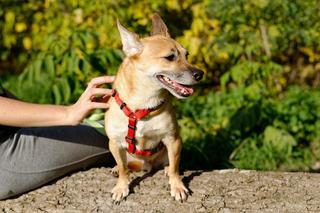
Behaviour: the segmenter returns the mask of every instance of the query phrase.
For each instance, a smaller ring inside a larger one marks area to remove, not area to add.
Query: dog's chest
[[[168,122],[167,118],[160,116],[159,116],[146,120],[138,120],[136,126],[135,134],[135,138],[137,142],[137,147],[141,149],[151,149],[156,147],[159,143],[169,132],[170,135],[170,129],[172,129],[172,123]],[[121,125],[121,128],[115,128],[116,132],[114,130],[113,133],[117,135],[118,141],[121,141],[122,146],[125,147],[127,146],[127,142],[125,140],[126,135],[127,137],[128,129],[128,120],[126,120],[126,122]]]
[[[142,149],[150,149],[156,147],[159,142],[164,138],[167,133],[166,126],[164,123],[153,121],[149,121],[140,120],[137,124],[137,129],[135,135],[135,137],[137,141],[137,145]]]
[[[165,126],[163,123],[159,123],[150,121],[148,121],[141,120],[137,122],[137,129],[135,134],[136,138],[153,137],[160,136],[160,137],[165,135]]]

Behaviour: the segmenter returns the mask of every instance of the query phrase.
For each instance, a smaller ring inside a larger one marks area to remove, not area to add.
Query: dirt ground
[[[320,174],[263,172],[240,170],[220,170],[208,172],[196,171],[186,171],[183,175],[183,181],[192,192],[187,201],[182,203],[172,200],[169,194],[168,182],[163,171],[159,171],[154,174],[143,177],[132,176],[133,182],[131,192],[127,199],[118,205],[112,203],[110,191],[116,182],[116,178],[112,176],[110,168],[94,168],[90,170],[75,173],[58,181],[23,195],[17,198],[4,201],[0,201],[0,211],[5,212],[69,212],[73,213],[82,212],[178,212],[277,212],[320,212]]]

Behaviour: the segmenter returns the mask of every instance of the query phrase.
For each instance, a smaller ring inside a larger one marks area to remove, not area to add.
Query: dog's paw
[[[118,177],[119,175],[119,171],[117,166],[115,166],[111,169],[111,173],[114,177]]]
[[[186,200],[188,196],[189,192],[187,188],[184,186],[183,182],[179,179],[171,182],[170,187],[171,185],[171,195],[176,201],[180,201],[182,202]]]
[[[129,193],[129,189],[128,184],[125,184],[117,183],[117,185],[112,189],[111,194],[112,192],[112,196],[113,202],[114,200],[117,204],[118,203],[126,197],[127,197]]]

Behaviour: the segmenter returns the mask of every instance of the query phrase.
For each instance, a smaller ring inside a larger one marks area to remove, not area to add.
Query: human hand
[[[99,88],[100,85],[107,83],[111,83],[113,82],[115,77],[113,76],[103,76],[101,77],[93,78],[88,85],[86,89],[80,97],[76,103],[68,107],[68,116],[67,116],[71,124],[76,125],[80,123],[93,109],[106,109],[109,107],[108,103],[107,103],[112,94],[112,90],[111,89]]]

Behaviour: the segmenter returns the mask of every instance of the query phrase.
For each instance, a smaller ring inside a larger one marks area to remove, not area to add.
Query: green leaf
[[[53,59],[53,56],[51,55],[49,55],[45,57],[45,59],[44,63],[46,71],[49,73],[50,77],[54,78],[55,76],[55,67]]]
[[[94,128],[100,133],[104,135],[106,135],[105,129],[103,123],[93,120],[89,119],[85,119],[84,122],[86,124]]]
[[[220,77],[220,81],[222,88],[226,88],[224,87],[226,86],[230,79],[230,72],[226,72],[228,73],[223,74],[221,78]]]
[[[65,104],[68,103],[69,103],[69,101],[71,94],[71,89],[67,79],[66,78],[62,78],[60,81],[60,83]]]
[[[34,77],[36,81],[40,81],[41,79],[41,71],[42,61],[39,59],[37,59],[34,64],[33,69],[34,67]]]
[[[57,84],[54,84],[52,88],[54,96],[55,104],[61,104],[62,100],[62,98],[61,94],[59,90],[59,88]]]
[[[280,153],[292,148],[292,147],[297,145],[297,142],[293,136],[291,135],[286,131],[282,129],[278,129],[272,126],[269,126],[265,129],[264,134],[264,143],[265,143],[272,146],[274,148]]]
[[[105,113],[103,112],[101,113],[93,113],[88,119],[92,121],[97,121],[105,119],[104,118]]]
[[[85,59],[83,59],[82,62],[82,71],[85,76],[89,76],[87,75],[89,74],[91,70],[90,69],[90,63]]]

